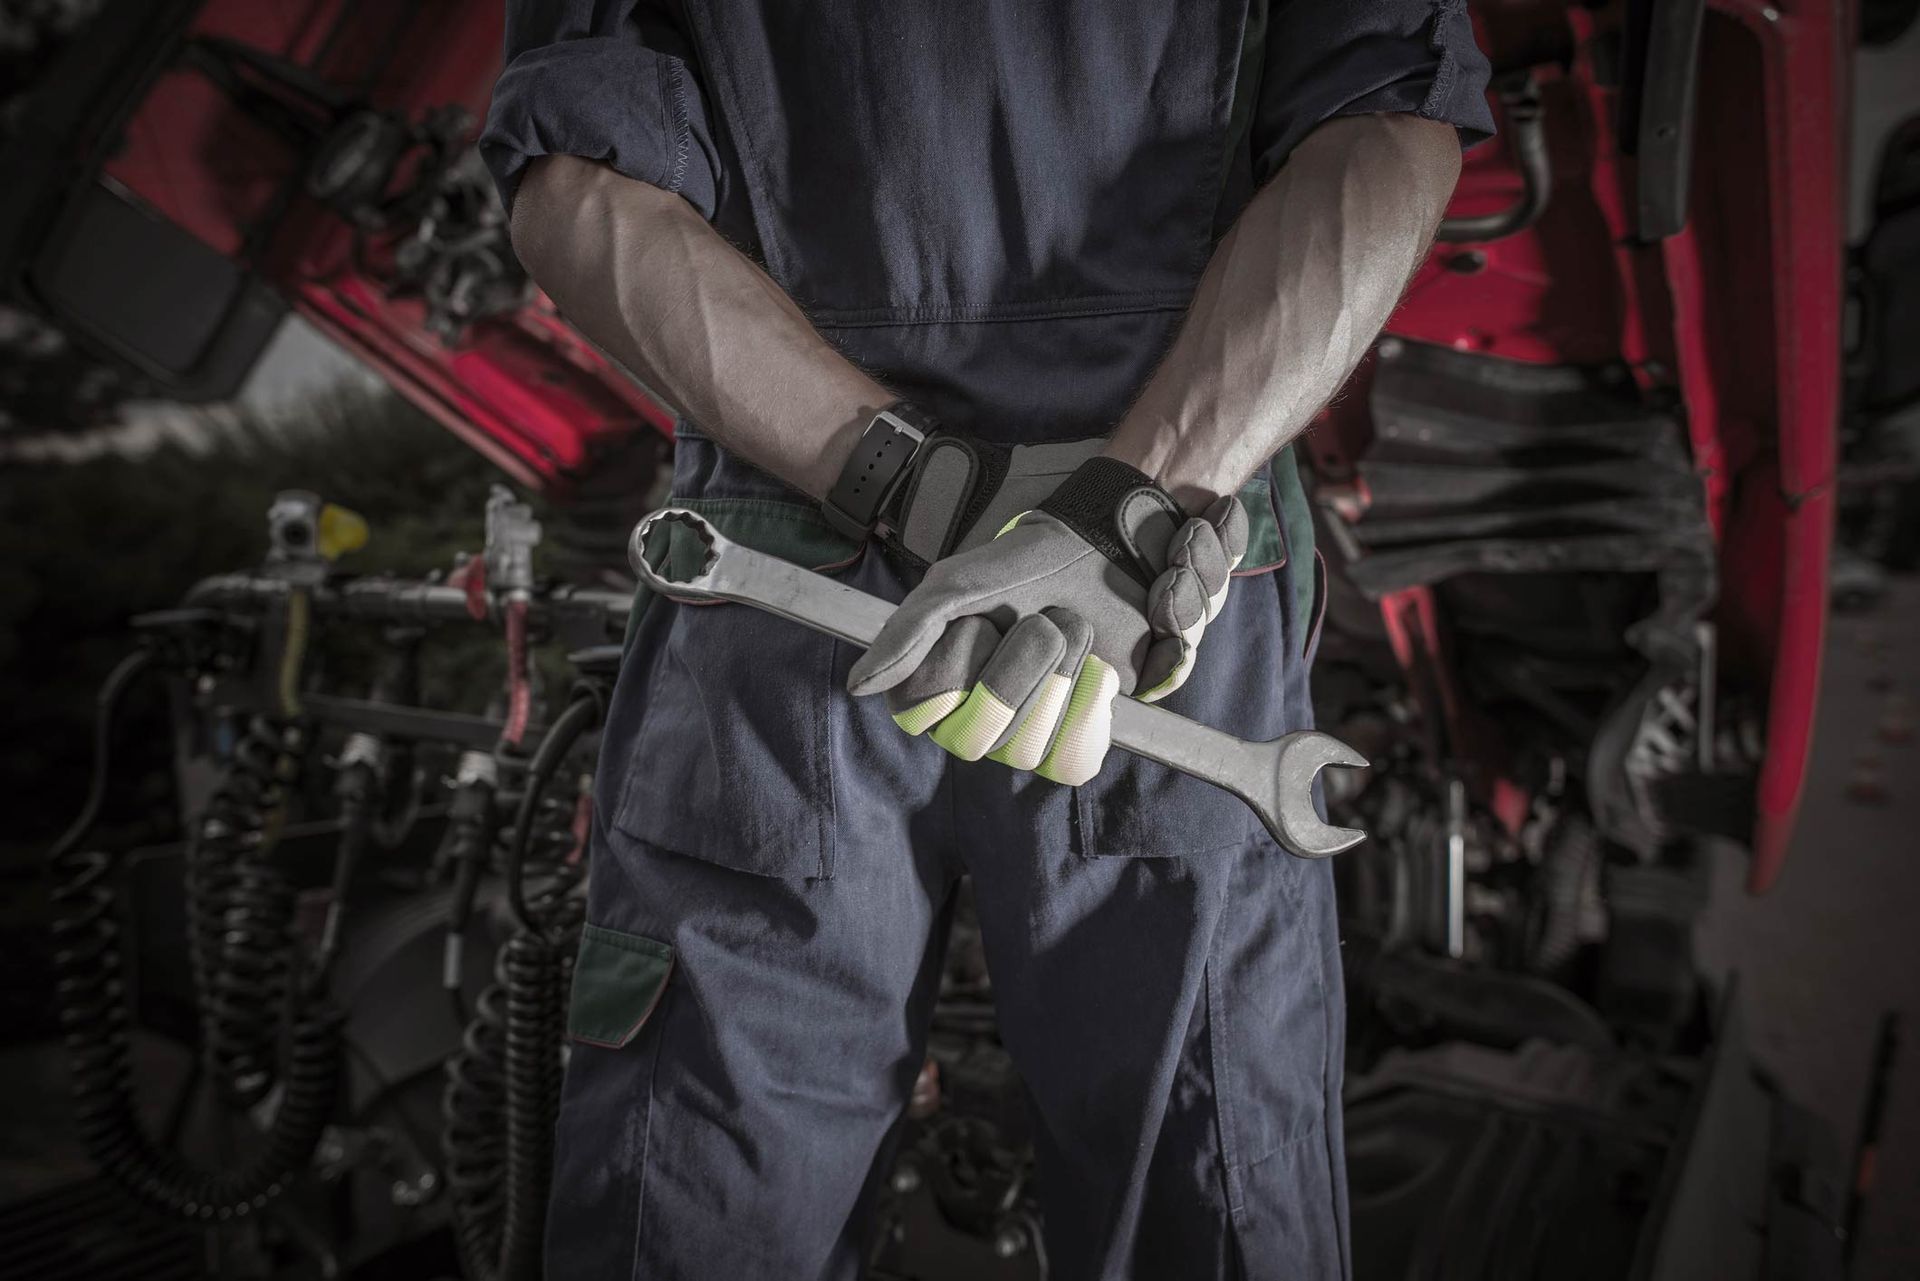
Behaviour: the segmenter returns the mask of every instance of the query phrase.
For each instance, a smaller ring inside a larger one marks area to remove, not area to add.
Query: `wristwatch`
[[[890,499],[906,476],[922,443],[935,429],[935,423],[911,405],[901,400],[879,411],[869,423],[823,505],[823,513],[834,530],[859,541],[872,535]]]

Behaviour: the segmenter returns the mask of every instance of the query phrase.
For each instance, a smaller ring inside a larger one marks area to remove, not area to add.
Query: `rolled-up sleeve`
[[[695,71],[686,58],[657,46],[666,42],[649,34],[639,0],[507,0],[506,64],[495,86],[479,149],[509,207],[528,163],[544,155],[573,155],[604,162],[622,174],[682,196],[711,219],[717,200],[718,170],[706,104]]]
[[[1252,130],[1256,180],[1269,178],[1304,137],[1322,123],[1337,116],[1374,113],[1409,113],[1454,125],[1466,147],[1491,135],[1494,125],[1486,97],[1490,66],[1475,41],[1465,0],[1273,0],[1268,14],[1262,82]]]

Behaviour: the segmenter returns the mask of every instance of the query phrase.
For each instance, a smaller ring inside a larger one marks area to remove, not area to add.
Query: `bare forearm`
[[[536,161],[516,194],[512,224],[513,243],[530,273],[579,329],[648,381],[677,410],[739,455],[819,498],[829,490],[865,424],[894,397],[829,346],[790,299],[763,271],[724,240],[680,197],[625,177],[597,163],[568,156]]]
[[[1409,116],[1367,116],[1333,120],[1305,138],[1273,180],[1257,194],[1215,250],[1175,344],[1109,442],[1108,452],[1152,476],[1193,512],[1240,486],[1261,464],[1302,430],[1316,411],[1337,391],[1387,319],[1429,245],[1459,173],[1458,145],[1452,127]]]

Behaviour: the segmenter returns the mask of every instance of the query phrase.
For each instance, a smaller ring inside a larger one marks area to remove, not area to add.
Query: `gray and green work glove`
[[[1111,700],[1120,692],[1152,702],[1180,687],[1190,673],[1204,626],[1221,610],[1233,571],[1245,553],[1249,524],[1237,497],[1221,497],[1201,518],[1192,518],[1145,475],[1118,460],[1098,456],[1081,464],[1038,509],[1016,516],[991,541],[936,562],[852,669],[848,689],[857,695],[886,692],[896,722],[966,760],[991,759],[1066,784],[1084,783],[1098,772],[1111,743]]]

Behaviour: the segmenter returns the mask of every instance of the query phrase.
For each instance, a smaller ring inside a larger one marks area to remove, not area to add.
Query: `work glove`
[[[991,540],[1011,518],[1038,506],[1086,460],[1097,455],[1105,443],[1101,438],[1027,445],[1001,445],[958,430],[943,427],[926,439],[883,519],[883,542],[893,553],[921,569],[955,552],[969,550]]]
[[[1152,702],[1176,690],[1190,673],[1204,627],[1219,611],[1248,540],[1248,518],[1236,497],[1223,497],[1194,519],[1145,475],[1120,461],[1098,456],[1085,462],[1037,509],[1012,518],[991,542],[936,562],[851,670],[848,689],[857,696],[885,692],[896,723],[913,735],[924,734],[962,760],[992,759],[1067,785],[1083,783],[1098,773],[1111,741],[1111,701],[1120,692]]]

